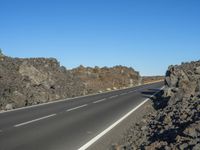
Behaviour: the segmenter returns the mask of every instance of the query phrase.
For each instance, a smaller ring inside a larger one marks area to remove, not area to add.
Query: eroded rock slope
[[[200,61],[196,61],[198,62],[184,63],[179,66],[170,66],[166,74],[165,81],[165,89],[157,97],[153,99],[154,104],[155,112],[146,116],[138,123],[134,124],[130,130],[129,129],[125,137],[121,142],[121,146],[117,146],[118,149],[138,149],[155,150],[159,149],[172,150],[170,149],[185,150],[191,149],[194,150],[200,150]]]

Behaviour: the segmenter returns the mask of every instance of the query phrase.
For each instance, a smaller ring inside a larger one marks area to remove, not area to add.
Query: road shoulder
[[[127,134],[129,128],[130,129],[136,122],[137,124],[138,120],[142,120],[142,119],[145,115],[149,115],[149,114],[154,112],[155,111],[152,105],[152,103],[150,100],[145,103],[145,104],[140,107],[133,113],[129,116],[122,122],[119,124],[109,132],[100,139],[95,143],[88,148],[88,150],[111,150],[112,148],[117,146],[117,142],[123,139],[124,135]]]

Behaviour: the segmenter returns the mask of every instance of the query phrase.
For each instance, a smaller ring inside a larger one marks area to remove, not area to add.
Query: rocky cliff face
[[[185,63],[179,66],[170,66],[166,74],[165,81],[165,88],[163,92],[154,99],[154,107],[156,110],[154,113],[144,117],[144,118],[141,122],[134,125],[125,138],[124,144],[120,149],[144,149],[148,150],[163,149],[177,149],[184,150],[188,149],[199,150],[200,148],[200,61],[197,62]]]
[[[113,89],[117,89],[125,87],[133,86],[138,84],[140,79],[139,73],[130,68],[119,66],[111,68],[97,68],[99,67],[91,68],[79,67],[75,69],[71,70],[66,70],[65,67],[60,66],[59,62],[55,59],[38,58],[24,59],[7,57],[1,54],[0,59],[0,110],[5,110],[42,103],[56,100],[66,98],[77,96],[109,90]]]

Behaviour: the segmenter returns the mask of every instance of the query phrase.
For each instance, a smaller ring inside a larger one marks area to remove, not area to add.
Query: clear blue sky
[[[80,65],[91,66],[106,66],[123,65],[130,66],[141,72],[142,75],[153,75],[164,74],[167,68],[171,64],[178,64],[183,61],[200,60],[200,0],[0,0],[0,46],[6,55],[17,57],[56,57],[62,64],[68,68],[72,68]]]

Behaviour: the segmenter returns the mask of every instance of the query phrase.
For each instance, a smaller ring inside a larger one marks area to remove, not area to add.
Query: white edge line
[[[99,103],[106,100],[106,98],[100,100],[98,100],[92,103],[95,103],[93,104]]]
[[[66,110],[67,112],[71,111],[84,107],[85,107],[89,104],[86,104],[76,107]]]
[[[73,100],[78,98],[82,98],[92,96],[98,95],[102,94],[109,93],[117,91],[122,91],[128,89],[134,88],[146,85],[148,85],[161,82],[163,81],[158,81],[156,82],[155,82],[144,84],[131,87],[127,87],[127,88],[120,89],[109,91],[104,92],[100,93],[95,93],[81,96],[73,97],[74,98],[69,98],[58,100],[53,101],[45,103],[38,104],[30,106],[23,107],[10,110],[4,110],[0,111],[0,114],[10,112],[21,110],[27,109],[40,106],[46,105],[50,104],[55,103],[66,101]]]
[[[14,126],[14,127],[18,127],[32,123],[38,121],[52,117],[56,115],[57,114],[53,114],[51,115],[45,116],[40,118],[29,121],[15,125]]]
[[[129,116],[140,107],[147,102],[147,101],[158,93],[161,91],[157,92],[151,96],[152,97],[146,99],[133,109],[130,111],[125,115],[117,121],[102,132],[88,142],[84,145],[79,148],[78,150],[84,150],[88,148],[103,136],[108,132],[111,130],[125,119]],[[165,87],[163,87],[159,90],[161,90]]]

